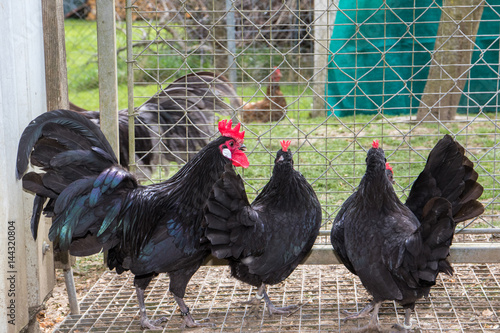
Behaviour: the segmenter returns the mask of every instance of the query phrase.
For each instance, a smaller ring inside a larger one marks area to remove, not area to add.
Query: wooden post
[[[45,72],[47,103],[47,111],[58,109],[69,109],[67,72],[65,44],[64,18],[63,0],[42,0],[44,35]],[[76,290],[73,281],[72,267],[71,265],[74,260],[68,252],[60,253],[54,255],[56,263],[52,263],[52,267],[63,269],[71,314],[79,314],[79,308],[76,296]],[[45,237],[48,233],[51,223],[51,219],[41,219],[46,222],[40,224],[45,226],[45,230],[39,230],[40,237]],[[50,244],[47,238],[46,245]]]
[[[98,53],[99,91],[100,122],[102,131],[111,145],[118,159],[119,159],[118,112],[118,94],[117,71],[116,36],[115,11],[115,0],[97,0],[97,31]]]
[[[314,71],[317,72],[314,77],[314,83],[313,85],[315,94],[313,100],[313,109],[311,112],[311,117],[325,116],[326,112],[325,106],[328,56],[329,52],[329,42],[332,33],[337,7],[339,0],[314,0],[314,17],[315,21],[314,28]]]
[[[428,77],[417,115],[417,121],[451,120],[455,118],[456,113],[466,81],[466,72],[470,67],[474,44],[483,10],[482,0],[443,0],[442,13],[435,44],[431,67],[429,71]]]
[[[49,111],[61,108],[65,109],[69,108],[67,76],[64,23],[63,0],[42,0],[44,35],[45,63],[46,78],[47,110]]]

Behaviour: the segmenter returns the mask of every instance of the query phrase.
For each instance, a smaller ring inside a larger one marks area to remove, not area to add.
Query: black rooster
[[[484,211],[482,204],[476,200],[481,196],[483,189],[477,181],[478,175],[473,169],[473,164],[464,154],[464,148],[446,134],[431,151],[424,169],[414,183],[405,205],[399,200],[387,175],[384,151],[378,147],[378,140],[374,141],[372,148],[368,151],[366,161],[366,172],[359,185],[357,191],[346,200],[334,221],[331,236],[332,245],[343,263],[352,273],[358,275],[363,285],[373,297],[373,301],[361,311],[345,318],[350,319],[366,316],[373,310],[369,324],[364,329],[369,330],[378,330],[378,310],[383,300],[395,300],[405,308],[404,328],[411,328],[410,319],[416,300],[428,294],[440,271],[452,275],[453,269],[447,260],[456,224],[479,215]]]
[[[136,162],[149,178],[152,175],[154,165],[166,165],[165,161],[183,164],[193,157],[201,148],[208,144],[209,140],[215,133],[214,128],[216,113],[223,116],[231,116],[234,109],[241,107],[242,103],[233,86],[224,76],[211,72],[198,72],[183,76],[171,83],[136,109],[134,132],[135,137]],[[128,110],[119,110],[120,165],[127,167],[129,163],[129,136],[128,127],[129,121]],[[70,109],[81,113],[98,125],[100,124],[99,111],[87,111],[82,108],[70,103]],[[229,99],[229,105],[224,99]]]
[[[199,243],[204,233],[202,226],[205,204],[213,185],[224,171],[225,164],[230,161],[236,166],[248,167],[248,160],[243,151],[244,132],[239,133],[240,125],[231,128],[232,122],[224,120],[219,123],[219,130],[222,136],[208,144],[172,177],[164,182],[147,186],[140,186],[133,175],[119,165],[109,144],[97,126],[79,113],[63,110],[56,110],[41,115],[31,122],[22,134],[19,144],[17,162],[17,177],[22,178],[24,189],[36,193],[31,226],[35,238],[41,210],[54,218],[49,234],[55,248],[62,251],[69,250],[72,255],[85,256],[108,250],[107,266],[119,273],[129,269],[135,276],[134,283],[137,293],[143,327],[154,328],[165,319],[150,321],[147,317],[144,302],[144,292],[153,277],[166,271],[170,278],[170,290],[178,304],[185,323],[188,327],[197,326],[183,300],[187,283],[210,253],[209,245]],[[29,162],[36,167],[40,167],[44,172],[26,172]],[[43,207],[47,197],[50,201]]]
[[[250,206],[243,182],[230,166],[226,167],[221,179],[216,182],[207,204],[207,211],[205,218],[207,224],[206,235],[212,246],[212,254],[218,258],[225,258],[229,260],[232,276],[246,283],[259,288],[256,297],[246,304],[254,304],[254,310],[258,309],[260,301],[263,297],[270,313],[287,313],[296,306],[276,308],[269,299],[265,288],[265,284],[276,284],[287,278],[310,251],[319,232],[322,216],[321,206],[313,189],[300,172],[293,169],[292,153],[287,149],[290,142],[281,141],[282,148],[277,152],[272,177]]]

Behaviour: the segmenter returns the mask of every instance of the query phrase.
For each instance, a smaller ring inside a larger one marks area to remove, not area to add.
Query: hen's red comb
[[[391,171],[393,174],[393,169],[391,165],[387,162],[386,165],[386,169]]]
[[[378,149],[379,147],[379,140],[373,140],[372,145],[373,148]]]
[[[281,146],[283,151],[286,152],[288,148],[291,143],[291,141],[290,140],[286,141],[287,140],[283,140],[281,141],[280,142]]]
[[[232,120],[229,120],[225,119],[220,121],[219,120],[218,126],[219,132],[220,132],[222,136],[230,137],[237,141],[241,142],[245,139],[244,138],[245,131],[240,132],[240,129],[241,125],[239,122],[233,129],[232,126]]]

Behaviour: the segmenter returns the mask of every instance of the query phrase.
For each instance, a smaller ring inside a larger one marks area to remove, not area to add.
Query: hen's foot
[[[350,330],[350,332],[363,333],[378,333],[383,332],[382,328],[377,324],[371,324],[371,323],[367,325],[360,328],[354,328]]]
[[[257,316],[259,315],[260,309],[261,298],[254,297],[247,301],[246,301],[239,303],[243,306],[250,306],[249,313],[250,311],[250,314]]]
[[[370,313],[374,308],[373,304],[371,303],[370,303],[364,307],[361,311],[357,312],[350,312],[346,310],[344,310],[340,311],[348,316],[344,318],[343,319],[344,322],[348,320],[355,319],[364,318],[370,315]]]
[[[281,315],[286,314],[284,315],[289,314],[293,312],[300,307],[298,306],[300,305],[294,305],[283,307],[276,307],[271,303],[266,305],[268,305],[268,311],[271,316],[275,314],[279,314]]]
[[[168,318],[166,317],[162,317],[160,318],[155,320],[151,320],[147,318],[141,318],[141,327],[153,330],[163,330],[163,327],[157,325],[161,325],[163,321],[164,322],[168,321]]]
[[[394,324],[391,328],[395,330],[390,332],[398,332],[411,333],[409,332],[416,333],[420,333],[423,331],[418,327],[413,328],[412,325],[402,325],[398,323],[399,324]]]
[[[378,314],[381,303],[377,303],[371,302],[360,311],[361,312],[355,313],[343,319],[344,322],[350,319],[356,319],[365,317],[370,313],[370,318],[369,323],[365,326],[358,328],[351,329],[351,332],[383,332],[378,322]]]
[[[241,302],[240,304],[243,306],[249,305],[251,306],[260,305],[261,301],[261,299],[254,297],[250,299],[251,300]]]

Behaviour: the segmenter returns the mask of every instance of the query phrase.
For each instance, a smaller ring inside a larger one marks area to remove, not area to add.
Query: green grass
[[[284,81],[281,88],[289,103],[287,118],[277,124],[271,123],[245,124],[248,153],[251,167],[241,172],[246,182],[250,198],[254,197],[270,178],[275,154],[281,139],[291,139],[296,168],[312,183],[323,205],[325,220],[333,219],[341,203],[350,195],[364,173],[364,159],[373,139],[380,139],[388,160],[394,167],[396,183],[395,188],[403,200],[409,191],[411,184],[423,168],[429,151],[445,133],[453,133],[467,149],[469,158],[475,163],[480,183],[486,188],[481,201],[487,206],[485,216],[476,225],[500,224],[495,217],[499,212],[499,200],[500,188],[497,178],[499,173],[498,156],[498,130],[495,115],[480,115],[472,122],[473,115],[466,117],[460,115],[456,121],[443,124],[414,124],[404,117],[387,117],[368,115],[359,115],[341,118],[331,117],[309,117],[313,102],[313,93],[306,83],[292,83]],[[95,37],[95,23],[76,20],[66,20],[69,92],[71,102],[91,110],[99,109],[97,69],[97,45]],[[140,96],[147,97],[155,94],[159,87],[150,77],[155,77],[164,85],[191,70],[209,70],[214,64],[210,61],[205,61],[195,52],[185,61],[173,51],[177,45],[153,44],[144,52],[152,55],[138,57],[134,79],[137,83],[134,88],[135,104],[139,105],[143,100]],[[266,76],[271,65],[281,62],[279,57],[263,51],[259,54],[244,54],[238,59],[240,63],[249,65],[245,72],[258,79]],[[259,99],[264,95],[265,85],[260,86],[249,80],[239,70],[237,92],[244,100]],[[125,52],[121,52],[118,64],[118,95],[120,108],[127,108],[127,94]],[[125,46],[125,35],[121,31],[117,35],[118,48]],[[159,33],[163,39],[169,40],[169,33],[163,30]],[[172,165],[170,174],[179,169]],[[140,46],[135,52],[139,53]]]

